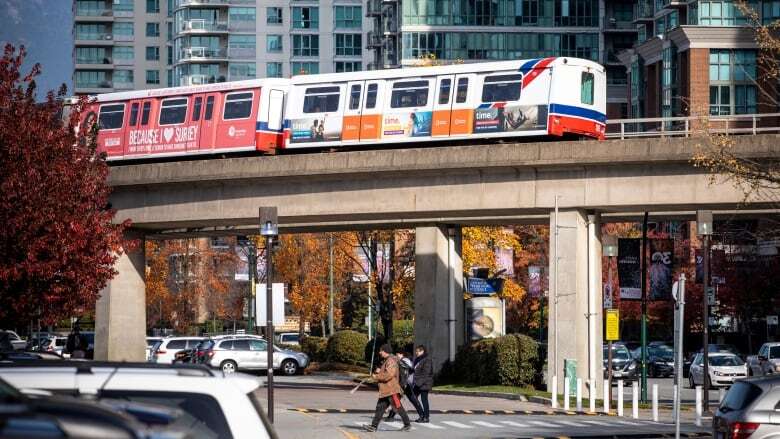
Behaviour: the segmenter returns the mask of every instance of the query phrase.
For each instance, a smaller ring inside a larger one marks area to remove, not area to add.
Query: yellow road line
[[[484,410],[484,413],[487,414],[494,414],[494,412],[490,410]]]
[[[463,410],[463,413],[469,414],[473,414],[473,411],[469,410]]]
[[[341,428],[336,428],[348,439],[359,439],[359,436],[353,433],[346,431],[345,430]]]
[[[507,414],[515,414],[515,411],[511,410],[504,410],[504,413]]]

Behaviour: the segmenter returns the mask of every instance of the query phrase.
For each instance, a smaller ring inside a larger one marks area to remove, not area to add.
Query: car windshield
[[[780,358],[780,345],[776,345],[778,346],[772,346],[769,348],[768,355],[769,353],[768,358],[772,359],[776,359]]]
[[[736,356],[726,355],[708,356],[709,364],[715,366],[740,366],[745,364],[743,360]]]
[[[761,395],[762,391],[759,387],[747,382],[739,381],[734,383],[727,393],[720,406],[720,411],[725,412],[744,409]]]
[[[662,345],[660,346],[654,346],[649,348],[649,354],[653,356],[668,360],[673,360],[674,350],[668,346]]]
[[[631,358],[631,356],[627,348],[623,346],[612,346],[612,356],[613,360],[627,360]],[[608,357],[608,348],[604,347],[603,352],[605,361]]]

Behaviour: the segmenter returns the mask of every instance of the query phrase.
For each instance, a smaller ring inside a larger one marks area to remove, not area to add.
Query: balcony
[[[132,58],[115,58],[112,63],[116,66],[133,66],[134,64],[134,59]]]
[[[221,75],[220,76],[208,75],[183,75],[180,80],[180,86],[187,86],[198,85],[211,84],[219,82],[225,82],[226,80],[225,76]]]
[[[134,35],[120,34],[114,34],[113,36],[113,40],[119,42],[133,42],[134,40]]]
[[[374,48],[382,47],[383,43],[383,36],[379,35],[372,31],[368,32],[366,37],[367,41],[367,46],[365,47],[369,49]]]
[[[117,90],[132,90],[136,87],[134,87],[134,83],[130,82],[114,82],[114,89]]]
[[[634,18],[635,16],[634,24],[638,23],[653,22],[653,14],[654,14],[652,2],[647,0],[640,0],[639,3],[634,5]]]
[[[228,57],[231,59],[249,59],[254,60],[256,57],[256,49],[252,48],[228,48]]]
[[[368,17],[377,16],[381,16],[382,10],[382,0],[368,0],[366,8],[366,16]]]
[[[663,7],[666,9],[684,9],[688,6],[688,1],[686,0],[663,0]]]
[[[623,17],[619,18],[611,17],[607,16],[609,17],[605,17],[602,32],[637,32],[636,25],[632,19],[626,20]]]
[[[113,90],[113,85],[111,81],[104,80],[106,81],[92,82],[75,82],[75,89],[76,93],[89,94],[105,93]]]
[[[201,61],[227,61],[227,51],[224,49],[214,49],[203,47],[191,47],[189,48],[183,48],[180,53],[179,60],[180,62]]]
[[[75,61],[75,68],[78,69],[101,70],[112,70],[114,66],[112,59],[109,57],[105,57],[100,59],[94,58],[77,58]]]
[[[232,20],[227,24],[229,31],[234,32],[256,32],[256,21]]]
[[[79,8],[77,7],[74,12],[74,21],[79,22],[109,22],[113,21],[114,17],[113,10],[109,9],[97,9]]]
[[[189,7],[208,6],[218,6],[241,5],[255,5],[255,0],[176,0],[175,8]]]
[[[192,32],[193,33],[228,33],[228,24],[225,22],[219,22],[209,21],[202,19],[194,19],[182,22],[179,32],[184,33]]]
[[[81,45],[104,46],[109,46],[113,45],[114,38],[112,34],[108,33],[77,33],[75,36],[75,40],[74,44],[77,46]]]

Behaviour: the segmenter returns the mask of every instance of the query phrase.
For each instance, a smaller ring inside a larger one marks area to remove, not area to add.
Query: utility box
[[[495,338],[505,334],[504,311],[504,304],[502,300],[496,297],[475,297],[466,301],[465,306],[467,321],[467,334],[469,340],[479,340],[485,338]]]
[[[564,359],[564,379],[568,381],[569,385],[569,395],[565,395],[568,397],[573,396],[576,392],[577,370],[577,363],[576,359]]]

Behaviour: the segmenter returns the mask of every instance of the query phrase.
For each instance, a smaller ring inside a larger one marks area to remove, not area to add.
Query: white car
[[[121,365],[109,363],[85,363],[71,364],[64,362],[56,365],[43,364],[27,366],[13,365],[6,367],[0,364],[0,378],[23,392],[43,391],[83,395],[99,399],[121,400],[172,407],[189,414],[192,423],[199,425],[201,432],[197,437],[231,438],[276,438],[275,433],[266,419],[256,394],[260,384],[256,378],[241,374],[232,374],[226,377],[201,367],[160,367],[146,363],[128,363]]]
[[[204,339],[200,337],[168,337],[162,339],[156,346],[151,355],[151,362],[161,364],[173,364],[176,353],[182,350],[195,348]]]
[[[9,340],[15,350],[23,350],[26,348],[27,342],[20,337],[15,331],[7,330],[0,330],[0,332],[4,332],[4,333],[8,334]]]
[[[41,344],[38,350],[48,352],[55,353],[62,356],[67,342],[67,337],[61,336],[52,336],[45,339]]]
[[[747,378],[747,364],[738,356],[732,353],[726,352],[709,352],[708,357],[709,387],[731,386],[737,380]],[[704,372],[703,353],[698,353],[691,364],[689,376],[689,387],[693,388],[704,383]]]
[[[161,337],[146,337],[146,360],[148,361],[152,361],[152,356],[154,352],[155,348],[155,345],[159,342],[163,340],[163,338]]]

